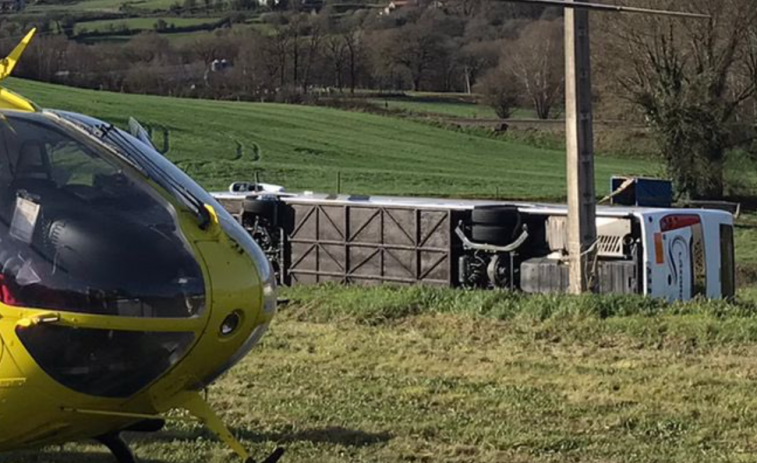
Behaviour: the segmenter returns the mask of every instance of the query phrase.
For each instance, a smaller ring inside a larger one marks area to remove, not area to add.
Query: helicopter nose
[[[219,224],[229,239],[235,251],[229,252],[231,247],[208,243],[202,246],[203,257],[208,265],[212,287],[211,313],[209,329],[205,332],[210,342],[214,346],[216,358],[221,355],[225,357],[219,366],[209,374],[204,376],[203,383],[208,385],[239,361],[262,339],[277,309],[275,275],[270,263],[262,251],[246,231],[234,220],[220,215]]]

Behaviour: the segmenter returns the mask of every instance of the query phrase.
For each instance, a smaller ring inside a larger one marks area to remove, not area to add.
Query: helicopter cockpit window
[[[7,113],[0,123],[0,302],[10,305],[104,315],[136,317],[193,317],[204,309],[205,287],[202,272],[178,225],[174,208],[107,150],[73,130],[44,115]]]

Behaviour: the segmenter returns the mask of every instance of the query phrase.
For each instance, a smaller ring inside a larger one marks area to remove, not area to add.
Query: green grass
[[[170,41],[175,46],[179,46],[192,43],[199,39],[210,36],[213,32],[205,31],[196,31],[194,32],[161,33],[160,35]],[[134,35],[119,35],[115,34],[111,35],[90,37],[86,38],[82,41],[89,44],[106,43],[111,43],[124,44],[134,39]]]
[[[513,462],[517,463],[598,462],[750,462],[756,460],[757,399],[753,393],[757,369],[757,291],[747,288],[736,303],[702,301],[672,304],[636,297],[600,296],[591,297],[527,296],[496,291],[468,291],[419,287],[366,288],[326,286],[283,290],[291,302],[282,309],[261,346],[210,389],[209,399],[238,437],[259,457],[279,444],[288,448],[285,462]],[[10,84],[43,105],[80,111],[122,123],[129,115],[171,127],[174,146],[170,156],[208,186],[222,186],[231,179],[248,177],[258,167],[268,179],[297,187],[328,188],[334,171],[343,170],[349,189],[377,192],[487,195],[495,184],[511,197],[561,195],[563,155],[556,151],[536,149],[488,137],[459,133],[401,119],[311,107],[195,101],[81,91],[15,80]],[[130,436],[138,456],[148,463],[211,463],[233,461],[229,451],[198,425],[170,422],[166,430],[153,436]],[[85,442],[0,455],[3,463],[92,463],[110,460],[101,448]],[[753,216],[744,217],[736,237],[739,264],[757,262]],[[621,169],[655,169],[637,162],[599,157],[599,187],[609,173]],[[258,148],[264,158],[260,165],[234,159],[234,139]]]
[[[737,223],[735,231],[735,239],[736,259],[739,264],[747,264],[757,266],[757,215],[753,213],[748,213],[743,215]]]
[[[78,2],[59,4],[31,5],[27,10],[31,12],[68,11],[98,11],[109,12],[118,11],[122,5],[127,4],[139,9],[152,11],[161,10],[167,10],[177,0],[83,0]]]
[[[257,170],[264,181],[282,184],[291,189],[334,191],[337,172],[342,172],[343,192],[456,196],[524,198],[558,198],[564,196],[565,182],[564,153],[557,150],[541,149],[506,141],[484,134],[458,132],[404,119],[316,107],[254,103],[222,102],[129,95],[73,89],[11,79],[9,87],[26,95],[42,106],[78,111],[122,124],[132,115],[147,124],[164,125],[170,128],[172,147],[168,156],[209,189],[225,188],[231,181],[252,179]],[[600,156],[597,160],[596,177],[597,189],[600,194],[608,192],[609,178],[612,174],[653,174],[658,168],[654,162]],[[246,155],[236,160],[236,140],[243,144]],[[250,161],[257,150],[263,159],[256,163]]]
[[[379,107],[390,110],[399,110],[422,114],[437,115],[460,118],[473,118],[488,119],[497,118],[496,114],[492,108],[486,106],[473,103],[446,101],[439,102],[427,101],[417,101],[412,98],[373,98],[368,101]]]
[[[80,33],[84,27],[89,32],[97,31],[106,32],[112,28],[117,30],[124,27],[131,29],[152,30],[156,22],[160,19],[164,19],[169,26],[172,24],[177,27],[183,27],[215,22],[220,19],[216,17],[195,17],[189,18],[167,17],[145,17],[141,18],[131,18],[111,20],[101,20],[82,22],[77,23],[75,32]]]
[[[373,98],[368,100],[374,105],[381,108],[391,110],[399,110],[422,115],[442,116],[455,118],[476,119],[497,119],[498,117],[491,107],[473,102],[448,97],[422,96],[410,96],[405,98]],[[534,111],[529,109],[518,109],[513,113],[512,118],[519,119],[532,119],[536,117]]]
[[[233,430],[258,457],[278,444],[288,448],[285,462],[568,462],[749,462],[757,459],[757,448],[752,443],[757,422],[757,400],[753,392],[757,360],[757,319],[750,304],[708,303],[670,306],[636,298],[519,297],[499,292],[469,292],[420,288],[358,288],[321,287],[286,291],[293,302],[281,311],[264,343],[210,390],[210,400]],[[174,423],[156,436],[131,437],[138,455],[148,462],[198,463],[232,461],[229,452],[197,425]],[[7,454],[0,460],[9,463],[68,463],[108,461],[100,448],[87,444],[68,444],[62,447]]]

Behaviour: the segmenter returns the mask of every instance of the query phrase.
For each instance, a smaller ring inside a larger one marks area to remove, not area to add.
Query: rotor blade
[[[595,3],[587,3],[576,1],[554,0],[502,0],[513,3],[522,3],[534,5],[551,6],[570,8],[575,8],[599,11],[616,12],[633,13],[650,14],[668,16],[691,18],[708,19],[712,16],[703,14],[662,10],[616,5],[611,5]]]
[[[24,51],[32,39],[36,32],[36,28],[33,28],[12,51],[9,55],[0,62],[0,80],[7,78],[12,72]]]

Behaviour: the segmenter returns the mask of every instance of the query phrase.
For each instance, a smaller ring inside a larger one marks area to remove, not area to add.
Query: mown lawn
[[[8,86],[33,99],[42,106],[79,111],[121,124],[134,115],[147,124],[164,125],[170,129],[172,146],[169,156],[209,189],[225,188],[233,180],[250,180],[258,170],[264,181],[282,184],[292,189],[334,191],[337,172],[342,172],[343,192],[366,194],[370,193],[492,197],[498,194],[506,198],[558,198],[564,196],[565,169],[564,153],[510,142],[483,134],[462,133],[404,119],[316,107],[272,104],[205,101],[87,91],[12,79]],[[600,157],[597,161],[597,188],[600,194],[608,192],[610,176],[614,174],[656,174],[659,165],[647,160]],[[242,157],[237,156],[237,141],[243,147]],[[259,154],[260,162],[253,162]]]
[[[285,462],[634,462],[748,462],[757,459],[754,431],[757,427],[757,397],[753,394],[757,370],[757,322],[752,304],[729,305],[712,303],[670,306],[636,298],[523,298],[502,293],[390,288],[364,289],[328,287],[286,292],[293,302],[281,312],[265,342],[210,391],[211,400],[240,438],[260,455],[278,444],[289,448]],[[132,437],[136,450],[145,461],[195,463],[231,461],[229,452],[197,426],[172,424],[165,432],[149,437]],[[109,461],[100,448],[86,444],[68,444],[62,447],[4,455],[0,461],[11,463],[64,463]]]

